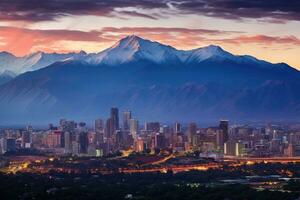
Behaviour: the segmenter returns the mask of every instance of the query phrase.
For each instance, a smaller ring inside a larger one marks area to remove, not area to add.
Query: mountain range
[[[132,35],[124,38],[111,47],[98,53],[88,54],[84,52],[64,54],[49,54],[41,52],[22,57],[16,57],[9,53],[5,52],[0,53],[0,71],[6,71],[2,74],[19,74],[16,77],[12,76],[1,83],[2,75],[0,75],[0,120],[3,124],[32,123],[43,123],[56,121],[60,118],[66,118],[80,120],[92,120],[98,117],[105,117],[110,107],[116,106],[123,110],[132,110],[137,118],[143,121],[157,120],[168,122],[177,120],[186,122],[190,121],[203,122],[213,121],[223,118],[240,121],[281,120],[299,120],[300,108],[300,72],[284,63],[273,64],[250,56],[236,56],[224,50],[220,47],[212,45],[207,47],[184,51]]]

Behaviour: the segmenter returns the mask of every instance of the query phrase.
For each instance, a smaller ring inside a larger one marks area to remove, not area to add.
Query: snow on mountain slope
[[[151,61],[157,63],[161,63],[172,60],[178,60],[177,53],[178,50],[170,46],[163,45],[157,42],[151,42],[153,41],[143,39],[137,36],[132,35],[125,38],[121,40],[114,45],[108,49],[96,54],[92,54],[86,58],[86,61],[95,64],[107,64],[111,65],[120,64],[128,62],[135,60],[146,60]]]
[[[124,38],[111,47],[101,52],[92,54],[89,54],[83,59],[87,62],[93,64],[98,64],[115,65],[122,64],[134,61],[140,61],[145,60],[153,62],[158,64],[165,63],[191,63],[196,64],[208,60],[221,62],[226,60],[235,63],[249,65],[254,65],[266,67],[274,67],[271,63],[261,60],[259,60],[251,56],[246,55],[244,56],[237,56],[230,53],[222,49],[221,47],[213,45],[208,46],[191,50],[178,50],[170,46],[162,44],[152,41],[144,39],[134,35],[132,35]]]
[[[213,45],[211,45],[209,46],[189,51],[189,55],[186,59],[185,62],[200,62],[210,58],[215,58],[233,60],[235,59],[235,56],[223,50],[221,47]]]
[[[0,55],[0,72],[7,70],[11,71],[17,74],[20,74],[29,71],[33,71],[45,67],[58,61],[62,61],[70,59],[83,59],[83,58],[86,54],[85,52],[75,53],[60,54],[56,53],[45,53],[40,51],[38,52],[27,55],[23,57],[17,57],[9,53],[5,52],[1,52]]]
[[[211,45],[207,47],[200,48],[192,50],[178,50],[170,46],[161,44],[160,43],[144,39],[134,35],[132,35],[124,38],[108,49],[96,54],[92,54],[88,55],[85,59],[87,62],[95,64],[107,64],[112,65],[121,64],[136,60],[147,60],[155,63],[174,62],[200,62],[209,58],[230,59],[234,60],[235,56],[225,51],[218,46]]]

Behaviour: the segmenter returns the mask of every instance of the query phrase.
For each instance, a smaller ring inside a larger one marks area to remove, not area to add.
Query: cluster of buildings
[[[201,128],[195,123],[191,123],[184,125],[178,122],[171,125],[164,125],[159,122],[147,122],[143,125],[139,124],[139,121],[133,117],[131,111],[124,111],[120,120],[118,108],[111,108],[109,119],[96,119],[93,128],[88,127],[83,121],[79,123],[69,120],[61,119],[58,126],[54,126],[50,124],[48,130],[34,130],[30,125],[25,129],[8,129],[2,130],[0,137],[0,153],[12,152],[24,149],[33,149],[48,153],[84,156],[101,156],[115,153],[121,151],[131,150],[137,152],[147,152],[165,150],[171,150],[174,152],[198,152],[200,156],[211,157],[236,156],[251,156],[255,157],[278,156],[288,156],[290,157],[300,155],[300,132],[294,131],[294,132],[275,126],[258,127],[242,126],[229,126],[228,120],[221,120],[216,127]]]

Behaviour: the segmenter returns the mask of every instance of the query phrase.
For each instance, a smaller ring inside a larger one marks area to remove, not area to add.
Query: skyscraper
[[[220,150],[224,148],[224,135],[223,130],[218,129],[216,132],[216,144],[218,149]]]
[[[190,123],[188,129],[188,142],[191,149],[193,149],[194,146],[196,146],[196,138],[197,128],[197,124],[195,123]]]
[[[87,152],[88,148],[88,133],[84,131],[83,131],[79,133],[79,141],[78,141],[80,149],[80,153],[85,154],[87,154],[88,150]]]
[[[114,131],[119,129],[119,119],[118,108],[114,107],[112,108],[111,109],[110,117],[111,121],[111,125],[113,126],[111,126],[113,130]]]
[[[110,118],[106,120],[105,131],[105,138],[107,139],[112,137],[112,129],[111,124],[112,126],[111,119],[112,118]]]
[[[131,111],[127,111],[123,112],[123,130],[129,130],[130,128],[130,123],[131,115]]]
[[[96,120],[95,121],[95,128],[96,140],[96,144],[99,145],[103,143],[104,141],[104,126],[103,121],[102,119],[98,119]]]
[[[174,126],[174,132],[176,133],[180,133],[181,131],[181,124],[177,122],[176,122]]]
[[[65,133],[64,131],[64,143],[65,153],[71,153],[72,151],[72,137],[71,132],[66,131]]]
[[[138,120],[134,119],[130,119],[130,133],[133,138],[136,139],[138,132]]]
[[[223,131],[224,138],[224,142],[227,142],[229,138],[229,124],[228,120],[220,120],[219,128]]]

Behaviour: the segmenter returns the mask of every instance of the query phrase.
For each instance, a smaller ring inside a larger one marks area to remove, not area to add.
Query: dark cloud
[[[24,55],[28,53],[33,50],[40,50],[44,51],[51,52],[55,51],[54,46],[62,42],[68,41],[71,42],[81,42],[102,43],[111,42],[117,40],[112,36],[108,37],[103,35],[102,31],[90,31],[88,32],[72,30],[42,30],[21,28],[11,27],[6,27],[0,26],[0,50],[8,51],[13,53],[17,55]],[[68,49],[63,45],[59,45],[59,51],[72,51],[72,49]]]
[[[282,20],[300,20],[300,0],[211,0],[207,1],[201,0],[187,0],[180,3],[175,3],[176,7],[180,10],[186,13],[202,14],[202,15],[221,18],[231,19],[254,18],[268,18],[275,19],[282,22]],[[268,21],[272,23],[272,20]]]
[[[150,19],[155,20],[159,18],[157,16],[153,16],[148,14],[144,14],[139,12],[133,11],[121,11],[117,14],[123,14],[129,16],[141,17]]]
[[[33,40],[40,41],[49,40],[49,38],[53,40],[57,40],[76,41],[88,41],[92,42],[101,41],[107,41],[102,32],[94,30],[89,32],[80,31],[74,30],[46,30],[30,29],[22,28],[10,27],[0,26],[0,35],[5,38],[14,37],[24,37],[26,38],[30,36]]]
[[[54,20],[59,17],[63,16],[72,15],[84,15],[107,16],[111,16],[116,8],[126,8],[135,7],[147,9],[156,8],[167,8],[167,5],[161,1],[156,0],[152,1],[148,0],[0,0],[0,19],[5,20],[11,20],[34,21],[41,21]],[[123,14],[139,16],[142,17],[154,18],[149,15],[132,11]]]
[[[205,29],[200,29],[182,28],[162,27],[123,27],[119,28],[111,27],[106,27],[101,30],[104,32],[108,32],[133,34],[152,33],[160,34],[167,33],[172,33],[192,34],[204,34],[217,35],[226,34],[237,33],[241,33],[243,32],[235,31],[225,31],[221,30]]]
[[[211,40],[215,42],[220,42],[234,44],[244,44],[251,43],[267,45],[278,44],[290,45],[294,45],[296,46],[300,45],[300,39],[294,36],[275,36],[261,35],[257,35],[247,36],[241,35],[243,36],[240,36],[228,39],[216,40]]]
[[[152,19],[157,19],[160,17],[159,13],[146,13],[148,9],[152,9],[156,8],[161,9],[161,12],[169,11],[173,11],[173,14],[187,14],[189,13],[214,17],[230,19],[238,19],[247,18],[264,19],[262,18],[270,19],[264,21],[275,23],[281,23],[285,20],[300,20],[300,0],[184,0],[180,1],[168,0],[0,0],[0,20],[7,20],[39,21],[54,20],[60,17],[68,15],[84,15],[107,16],[118,16],[115,8],[121,8],[120,15],[144,17]],[[143,9],[143,13],[140,11],[125,10],[128,8],[139,8]]]

